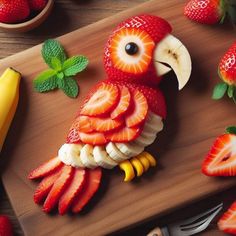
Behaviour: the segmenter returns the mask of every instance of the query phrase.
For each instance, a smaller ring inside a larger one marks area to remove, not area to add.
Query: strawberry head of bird
[[[191,59],[188,51],[184,45],[175,37],[171,33],[172,29],[169,23],[160,17],[148,15],[141,15],[132,17],[118,25],[109,38],[104,51],[104,66],[109,79],[123,81],[133,83],[139,83],[147,85],[158,85],[161,80],[162,76],[173,70],[177,77],[179,85],[179,89],[182,89],[189,80],[191,73]]]

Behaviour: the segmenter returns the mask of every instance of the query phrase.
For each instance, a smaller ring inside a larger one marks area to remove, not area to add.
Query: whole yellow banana
[[[19,96],[19,86],[21,77],[20,73],[11,68],[7,68],[0,78],[0,152],[1,152],[3,144],[5,140],[7,133],[12,121],[18,104]]]

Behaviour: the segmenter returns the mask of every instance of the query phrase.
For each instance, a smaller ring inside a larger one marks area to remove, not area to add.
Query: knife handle
[[[161,230],[161,228],[157,227],[155,228],[151,231],[149,232],[147,236],[164,236]]]

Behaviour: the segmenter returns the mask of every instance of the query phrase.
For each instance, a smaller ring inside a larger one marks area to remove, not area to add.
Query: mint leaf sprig
[[[41,93],[50,91],[58,88],[62,90],[67,96],[74,98],[78,96],[79,90],[78,86],[77,81],[72,78],[73,77],[84,70],[87,66],[89,61],[85,56],[80,55],[67,58],[65,51],[61,44],[58,41],[51,39],[45,41],[42,47],[41,53],[43,58],[45,62],[49,67],[49,69],[41,73],[34,79],[33,84],[36,91]]]

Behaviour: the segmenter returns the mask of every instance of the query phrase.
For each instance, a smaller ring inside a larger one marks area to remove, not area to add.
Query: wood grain
[[[38,47],[2,61],[0,69],[9,64],[20,70],[24,76],[24,81],[22,85],[22,98],[21,103],[14,127],[11,131],[3,154],[12,157],[9,161],[7,170],[4,174],[4,182],[18,217],[28,235],[41,235],[58,231],[63,235],[67,234],[74,235],[79,232],[83,235],[90,235],[91,233],[102,234],[114,231],[155,215],[161,215],[180,205],[186,204],[216,191],[234,185],[233,180],[219,180],[206,178],[200,174],[199,167],[202,159],[214,137],[223,131],[223,127],[234,121],[233,116],[228,116],[234,108],[231,103],[224,101],[216,103],[209,99],[214,81],[208,80],[212,75],[216,77],[215,69],[220,56],[234,39],[233,34],[229,29],[217,28],[206,28],[188,21],[182,16],[183,1],[174,1],[151,1],[146,5],[101,22],[60,38],[70,54],[81,53],[88,55],[91,60],[91,65],[87,73],[80,76],[80,83],[82,90],[77,104],[67,98],[59,92],[42,95],[31,93],[31,81],[35,74],[46,67],[40,60]],[[98,203],[85,215],[81,217],[70,217],[45,216],[33,203],[31,198],[35,185],[26,180],[26,176],[29,170],[56,153],[57,149],[64,140],[64,136],[68,128],[81,99],[86,93],[89,87],[104,76],[101,60],[103,45],[109,33],[116,23],[130,15],[136,14],[144,11],[162,16],[169,20],[174,27],[174,34],[182,39],[193,55],[194,67],[194,75],[190,84],[184,91],[177,95],[176,86],[173,76],[168,76],[162,87],[166,95],[169,108],[169,117],[166,123],[166,129],[159,137],[159,141],[151,148],[153,152],[161,156],[159,171],[151,173],[140,181],[129,185],[123,184],[121,174],[114,172],[107,172],[104,188],[97,197]],[[201,51],[196,45],[207,45]],[[34,225],[36,221],[41,221],[41,225]],[[10,149],[13,142],[15,149]],[[222,34],[225,40],[222,42]]]

